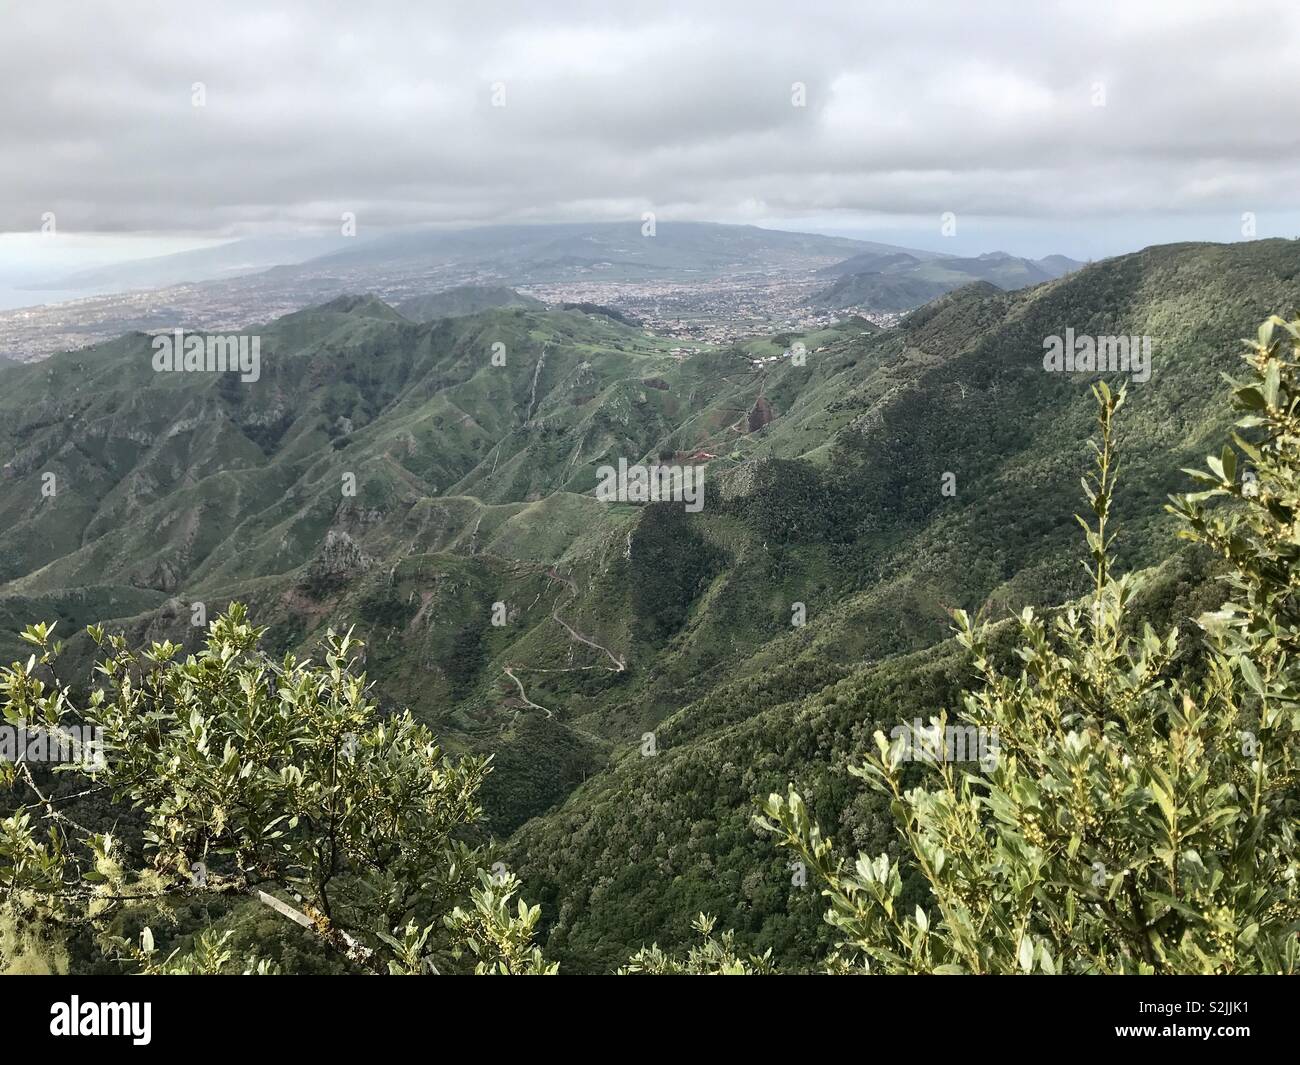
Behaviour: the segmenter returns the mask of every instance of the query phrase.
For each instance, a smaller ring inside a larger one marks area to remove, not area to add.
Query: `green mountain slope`
[[[396,308],[405,316],[416,322],[428,322],[440,317],[457,317],[493,309],[514,308],[540,309],[545,306],[543,302],[504,286],[476,285],[463,285],[403,301]]]
[[[1005,290],[1012,290],[1045,282],[1073,271],[1082,265],[1063,256],[1052,256],[1039,260],[1029,260],[997,251],[974,257],[943,257],[922,261],[911,255],[859,255],[818,272],[837,280],[813,296],[813,305],[836,309],[858,307],[879,311],[909,310],[954,289],[973,282],[983,281]]]
[[[789,869],[748,829],[749,798],[796,779],[815,797],[819,819],[859,845],[884,844],[886,817],[836,770],[877,725],[933,711],[966,675],[946,640],[948,606],[1001,611],[1027,603],[1055,605],[1081,592],[1073,514],[1091,424],[1088,384],[1101,374],[1045,372],[1044,338],[1065,333],[1152,337],[1151,379],[1133,385],[1125,419],[1122,559],[1132,567],[1163,565],[1159,609],[1173,617],[1204,588],[1199,560],[1175,557],[1162,502],[1222,431],[1219,374],[1235,370],[1237,341],[1268,313],[1296,308],[1300,244],[1267,242],[1148,248],[1018,292],[981,282],[945,295],[886,331],[854,318],[816,334],[774,336],[682,358],[667,341],[599,315],[516,307],[416,323],[372,297],[349,297],[248,330],[260,338],[260,376],[154,372],[150,337],[139,334],[0,373],[0,653],[16,657],[15,626],[57,618],[65,635],[89,622],[194,645],[200,620],[235,598],[249,603],[274,647],[312,652],[328,627],[355,626],[367,643],[367,667],[386,705],[409,705],[455,749],[495,752],[498,766],[485,796],[491,821],[552,931],[551,952],[576,969],[611,967],[642,941],[681,942],[692,909],[714,909],[751,939],[783,950],[820,934],[820,905],[791,889]],[[597,469],[620,461],[704,466],[705,506],[600,502]],[[89,666],[84,640],[71,640],[69,669]]]
[[[522,828],[510,855],[553,921],[551,950],[575,967],[599,969],[615,964],[627,939],[689,942],[688,916],[703,908],[779,954],[822,933],[818,903],[794,888],[778,854],[749,830],[750,799],[794,781],[814,796],[817,818],[848,846],[881,849],[890,844],[889,818],[839,769],[867,743],[872,731],[949,705],[965,674],[961,661],[934,643],[946,633],[946,605],[1000,612],[1028,603],[1056,604],[1082,591],[1074,514],[1079,473],[1087,460],[1089,376],[1048,375],[1042,370],[1042,338],[1077,320],[1079,332],[1147,331],[1160,338],[1152,380],[1133,385],[1126,419],[1121,554],[1130,567],[1153,566],[1176,551],[1161,508],[1167,492],[1186,487],[1176,470],[1204,452],[1221,433],[1218,374],[1236,369],[1236,339],[1272,307],[1295,307],[1297,245],[1275,242],[1251,247],[1160,247],[1019,295],[971,289],[946,298],[864,345],[875,353],[863,382],[836,401],[855,415],[805,467],[772,473],[748,518],[764,531],[761,556],[740,557],[656,663],[663,707],[676,706],[656,727],[649,712],[633,725],[655,730],[657,754],[647,758],[639,734],[626,738],[611,771],[585,784],[561,809]],[[1152,590],[1151,616],[1180,621],[1213,603],[1200,559],[1175,558]],[[789,625],[791,602],[805,601],[809,624],[798,630]],[[944,470],[957,473],[958,495],[947,499],[938,491]],[[722,668],[704,650],[727,639],[734,653],[719,652]]]

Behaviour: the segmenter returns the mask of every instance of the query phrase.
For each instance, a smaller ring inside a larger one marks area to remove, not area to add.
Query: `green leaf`
[[[1262,698],[1266,696],[1265,686],[1253,662],[1245,656],[1238,656],[1235,661],[1243,678],[1252,690]]]

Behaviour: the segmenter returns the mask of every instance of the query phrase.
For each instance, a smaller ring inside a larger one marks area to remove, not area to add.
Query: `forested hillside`
[[[1130,383],[1120,433],[1125,467],[1113,505],[1123,522],[1117,562],[1150,578],[1134,609],[1158,627],[1179,626],[1221,601],[1208,551],[1179,545],[1165,503],[1229,430],[1221,376],[1239,369],[1240,341],[1271,313],[1293,314],[1300,301],[1300,243],[1158,246],[1014,292],[981,282],[948,293],[885,330],[853,317],[818,333],[769,337],[684,354],[670,341],[599,315],[513,306],[418,322],[372,297],[344,298],[246,331],[261,337],[260,375],[154,372],[152,338],[140,334],[0,372],[0,655],[6,663],[30,653],[17,635],[30,622],[55,622],[67,643],[58,672],[79,693],[99,652],[86,625],[198,650],[208,624],[233,602],[245,603],[272,653],[322,656],[330,628],[360,636],[380,718],[404,707],[454,755],[495,757],[481,785],[483,824],[538,915],[537,942],[566,971],[611,971],[644,943],[675,950],[697,939],[690,920],[709,911],[745,946],[798,969],[832,943],[815,883],[799,884],[789,856],[753,830],[753,799],[795,784],[818,822],[853,850],[900,852],[887,802],[847,774],[873,748],[872,733],[953,706],[972,674],[951,634],[952,608],[999,620],[1027,605],[1052,608],[1088,593],[1089,577],[1077,562],[1079,480],[1092,463],[1093,384],[1122,374],[1044,370],[1044,339],[1062,333],[1151,338],[1150,379]],[[595,496],[599,467],[619,461],[704,466],[705,502],[698,514],[671,503],[605,503]],[[920,900],[923,885],[908,873],[905,897]]]

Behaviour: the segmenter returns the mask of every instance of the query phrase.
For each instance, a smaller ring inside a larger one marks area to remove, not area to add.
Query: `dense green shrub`
[[[264,631],[249,624],[244,606],[236,604],[211,624],[205,647],[190,657],[170,641],[132,652],[124,638],[90,630],[104,654],[93,689],[84,701],[52,677],[60,649],[43,623],[22,634],[35,651],[27,661],[0,670],[0,706],[7,724],[66,738],[79,723],[102,730],[98,752],[75,748],[76,758],[58,768],[81,779],[87,794],[137,811],[144,823],[140,840],[124,840],[83,827],[52,795],[27,760],[0,763],[4,784],[21,790],[22,802],[0,825],[0,959],[7,967],[58,969],[68,935],[93,935],[126,965],[145,971],[208,971],[232,964],[224,935],[199,936],[189,953],[158,961],[153,932],[145,926],[137,943],[117,935],[123,910],[161,913],[165,901],[209,894],[247,893],[315,932],[361,971],[452,971],[472,960],[475,971],[542,972],[549,968],[530,944],[538,909],[508,906],[517,886],[513,876],[476,874],[489,855],[472,834],[481,813],[476,796],[490,768],[485,758],[446,758],[429,733],[407,713],[380,718],[364,677],[351,668],[357,641],[330,633],[321,666],[287,656],[278,662],[257,649]],[[250,971],[269,971],[253,960]]]

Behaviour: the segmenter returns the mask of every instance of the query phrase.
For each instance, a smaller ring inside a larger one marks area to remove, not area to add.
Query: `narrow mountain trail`
[[[563,626],[573,639],[593,648],[604,652],[615,664],[614,672],[623,672],[627,668],[624,660],[616,655],[608,648],[581,633],[558,616],[559,603],[552,610],[552,618]],[[572,578],[563,576],[552,566],[547,572],[548,577],[567,586],[572,596],[570,602],[576,601],[580,593],[578,586]]]
[[[581,593],[575,581],[570,577],[566,577],[560,574],[554,567],[549,567],[546,572],[547,577],[568,587],[575,598]]]
[[[564,673],[600,669],[618,674],[626,670],[626,662],[607,647],[591,639],[570,625],[558,615],[559,603],[552,610],[552,618],[564,628],[573,640],[605,653],[613,663],[613,667],[601,664],[595,665],[547,668],[511,665],[503,668],[503,673],[511,678],[519,690],[520,697],[527,706],[544,711],[548,719],[554,717],[551,710],[531,700],[515,670],[544,673]],[[570,602],[575,602],[581,592],[573,578],[563,576],[552,568],[547,570],[547,577],[566,586],[571,592]]]
[[[548,344],[543,344],[541,352],[537,363],[535,369],[532,381],[529,403],[524,421],[526,425],[530,421],[536,402],[536,394],[538,382],[545,362]]]
[[[513,667],[504,667],[503,672],[511,678],[517,686],[519,690],[521,698],[526,705],[544,711],[548,719],[554,717],[551,710],[532,701],[528,697],[522,683],[513,671]]]
[[[606,647],[592,640],[576,630],[561,618],[558,616],[558,607],[553,609],[552,614],[553,619],[566,629],[572,638],[595,649],[602,651],[616,664],[612,672],[623,672],[626,668],[625,662]]]

